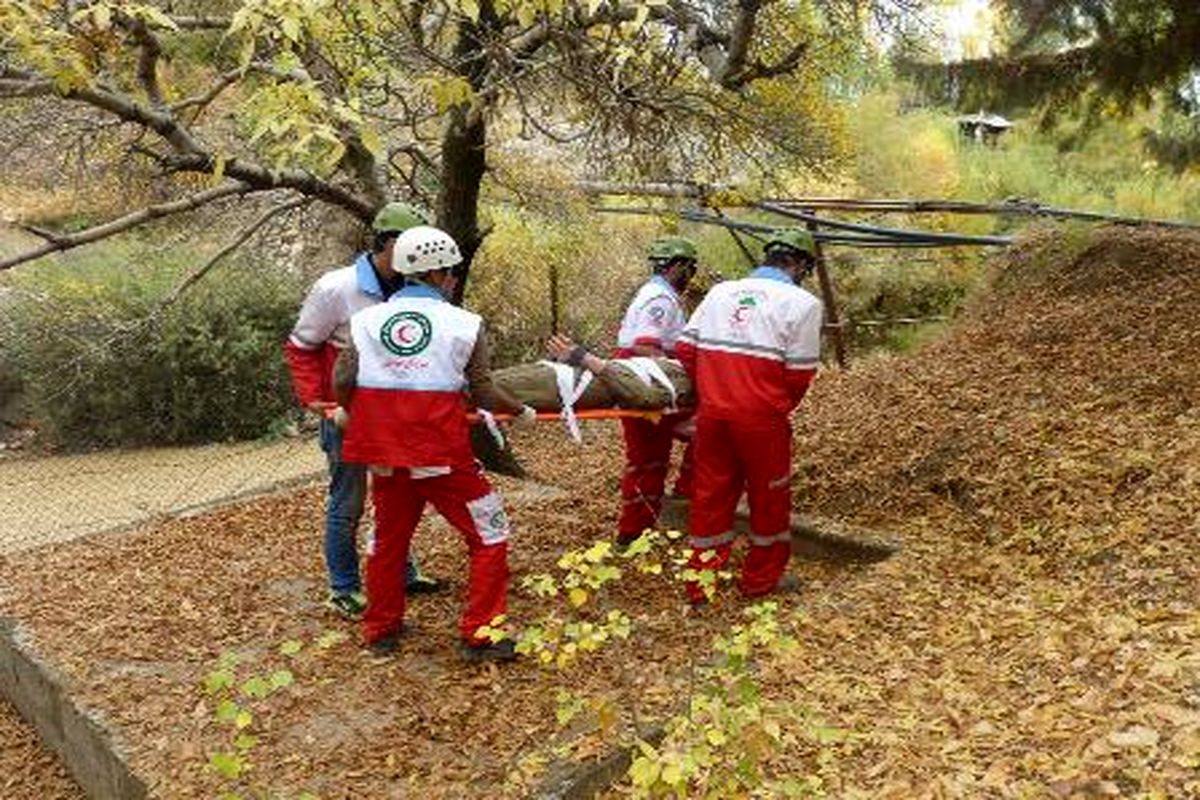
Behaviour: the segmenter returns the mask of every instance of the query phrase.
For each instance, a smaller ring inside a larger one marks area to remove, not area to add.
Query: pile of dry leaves
[[[901,537],[906,549],[888,563],[865,567],[801,562],[796,568],[806,585],[789,617],[803,646],[761,672],[770,697],[798,705],[794,741],[771,765],[777,773],[818,775],[830,797],[1181,797],[1200,794],[1200,564],[1195,554],[1200,525],[1200,237],[1112,228],[1084,235],[1067,230],[1042,230],[1000,262],[995,283],[940,340],[913,355],[872,359],[822,377],[797,418],[797,508],[848,520]],[[356,645],[357,633],[321,611],[320,489],[312,489],[118,535],[9,558],[0,575],[12,588],[3,610],[23,620],[40,648],[119,732],[137,771],[164,797],[213,794],[223,785],[204,762],[227,738],[198,685],[222,651],[238,651],[255,670],[291,669],[296,684],[256,706],[252,781],[288,796],[305,789],[321,796],[516,796],[506,777],[532,753],[553,756],[555,693],[564,685],[653,719],[676,710],[688,687],[688,664],[741,610],[733,598],[700,615],[685,615],[678,589],[664,577],[635,575],[618,582],[608,602],[634,617],[634,637],[561,674],[524,663],[504,669],[464,667],[452,654],[458,594],[418,600],[410,607],[413,632],[397,659],[375,662]],[[502,481],[517,529],[511,558],[516,576],[551,569],[560,552],[612,535],[621,458],[618,430],[597,424],[580,449],[552,425],[516,441],[539,483]],[[438,521],[428,521],[416,539],[429,569],[462,585],[465,562],[457,536]],[[542,615],[547,601],[515,594],[512,611],[517,623]],[[602,752],[611,742],[592,735],[572,745],[576,758]],[[298,638],[305,646],[298,656],[281,655],[279,644]]]
[[[864,573],[844,574],[830,592],[808,596],[803,648],[789,661],[776,691],[856,734],[837,747],[826,781],[835,797],[1200,797],[1200,325],[1200,235],[1112,227],[1093,233],[1043,229],[997,264],[994,285],[941,340],[911,356],[882,358],[821,380],[801,417],[797,504],[886,528],[903,536],[907,550],[901,557]],[[788,768],[819,770],[818,748],[810,743],[789,753]]]

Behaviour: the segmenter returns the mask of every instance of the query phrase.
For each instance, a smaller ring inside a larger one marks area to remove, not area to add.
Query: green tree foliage
[[[1156,124],[1146,127],[1143,132],[1146,148],[1157,160],[1182,172],[1191,165],[1200,163],[1200,74],[1184,90],[1169,98]]]
[[[364,221],[384,198],[403,194],[436,207],[439,223],[458,238],[469,258],[483,241],[479,196],[498,134],[524,137],[534,151],[554,150],[588,169],[710,176],[729,170],[763,174],[772,158],[815,159],[828,149],[831,130],[820,122],[822,79],[858,45],[872,8],[890,6],[892,0],[784,3],[780,2],[694,3],[657,0],[450,0],[380,4],[369,0],[252,0],[191,5],[117,1],[0,0],[0,100],[31,99],[84,107],[89,126],[119,122],[117,141],[108,140],[108,155],[153,174],[173,197],[198,186],[213,187],[154,214],[181,213],[224,196],[282,190],[320,199]],[[47,234],[46,252],[65,249],[142,224],[135,215],[69,238]],[[796,113],[785,120],[762,115],[789,103]],[[0,270],[26,259],[0,260]]]
[[[936,94],[968,109],[1037,107],[1049,123],[1064,109],[1083,110],[1095,120],[1111,105],[1126,113],[1163,95],[1175,96],[1194,80],[1200,64],[1200,5],[1193,0],[1074,0],[1065,3],[1046,0],[997,0],[1009,36],[1002,55],[945,65],[908,63],[903,68]],[[1187,151],[1175,154],[1188,159]]]
[[[245,269],[229,269],[220,284],[203,285],[172,306],[162,307],[164,279],[173,265],[147,258],[136,250],[108,247],[96,261],[42,269],[37,280],[17,280],[0,329],[5,346],[0,357],[0,372],[19,377],[26,402],[47,440],[68,448],[148,444],[179,444],[259,437],[283,420],[291,404],[288,378],[278,349],[294,318],[299,293],[285,282]]]

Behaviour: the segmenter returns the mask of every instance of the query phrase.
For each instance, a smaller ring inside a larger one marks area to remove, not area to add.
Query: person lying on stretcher
[[[691,406],[694,401],[691,383],[680,362],[666,358],[640,358],[600,359],[565,335],[557,334],[547,342],[546,349],[550,360],[493,370],[493,382],[523,403],[543,412],[561,412],[565,400],[577,410],[616,408],[639,410],[658,410]]]
[[[545,346],[549,360],[516,365],[491,371],[491,386],[537,412],[562,412],[565,401],[574,410],[612,409],[617,408],[640,411],[657,411],[679,408],[686,409],[695,405],[691,382],[680,362],[666,358],[629,358],[603,359],[594,355],[565,335],[559,334],[552,337]],[[338,427],[344,427],[348,418],[340,408],[330,413]]]

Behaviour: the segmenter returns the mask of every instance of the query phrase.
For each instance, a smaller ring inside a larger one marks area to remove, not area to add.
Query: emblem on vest
[[[384,347],[397,356],[406,357],[420,353],[429,346],[432,336],[432,322],[423,314],[412,311],[402,311],[388,318],[380,330],[380,340]]]
[[[738,294],[736,298],[736,303],[730,318],[730,323],[736,327],[746,326],[760,304],[766,299],[765,293],[758,291],[745,291]]]

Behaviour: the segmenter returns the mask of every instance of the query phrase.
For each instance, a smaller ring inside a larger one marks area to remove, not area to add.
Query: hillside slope
[[[1200,797],[1200,389],[1200,235],[1109,228],[1086,234],[1068,230],[1042,230],[999,259],[992,287],[939,340],[915,354],[862,361],[848,372],[824,374],[797,419],[797,509],[851,518],[891,531],[906,541],[902,555],[865,571],[796,565],[805,582],[800,650],[779,664],[770,695],[797,704],[810,717],[849,732],[832,761],[812,737],[802,737],[779,759],[778,770],[819,775],[832,796],[861,798]]]
[[[834,513],[893,521],[916,515],[942,516],[980,540],[1041,555],[1063,563],[1100,558],[1126,544],[1195,532],[1200,512],[1200,235],[1109,227],[1091,234],[1059,229],[1041,230],[1000,260],[992,286],[941,339],[913,355],[876,358],[843,373],[823,376],[800,415],[798,504]]]

